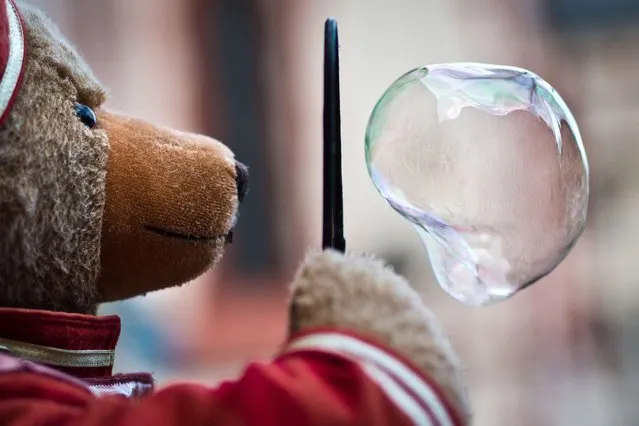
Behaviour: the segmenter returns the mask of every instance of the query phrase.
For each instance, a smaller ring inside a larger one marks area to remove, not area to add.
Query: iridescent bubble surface
[[[366,157],[369,173],[377,189],[393,208],[414,224],[426,247],[437,280],[448,294],[468,305],[481,306],[508,298],[552,271],[564,258],[583,231],[586,222],[589,193],[589,168],[579,129],[571,112],[556,90],[537,75],[521,68],[473,63],[455,63],[423,66],[402,76],[382,95],[371,116],[366,133]]]

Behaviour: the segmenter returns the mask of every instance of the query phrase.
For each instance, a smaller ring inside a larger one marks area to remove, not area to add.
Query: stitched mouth
[[[192,235],[186,234],[152,226],[147,225],[143,227],[148,231],[160,236],[190,242],[202,243],[211,242],[222,240],[229,244],[232,243],[233,235],[233,229],[227,234],[214,235],[210,236]]]

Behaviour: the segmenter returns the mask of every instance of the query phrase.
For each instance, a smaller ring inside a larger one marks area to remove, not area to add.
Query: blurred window
[[[202,99],[203,121],[206,133],[219,138],[235,152],[237,159],[249,166],[251,176],[248,194],[240,210],[241,219],[236,230],[233,243],[229,250],[230,274],[234,276],[241,274],[245,279],[272,277],[278,269],[275,235],[276,223],[273,205],[273,192],[269,160],[270,142],[266,136],[264,117],[263,83],[262,79],[263,69],[260,52],[262,46],[260,34],[261,17],[256,2],[252,0],[222,0],[218,1],[194,0],[197,26],[197,34],[202,54],[204,74],[218,80],[203,89]]]
[[[635,0],[543,0],[542,4],[546,20],[555,30],[564,31],[602,29],[603,30],[621,25],[631,25],[639,21],[639,1]]]

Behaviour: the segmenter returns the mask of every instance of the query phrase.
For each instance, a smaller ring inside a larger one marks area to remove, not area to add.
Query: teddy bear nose
[[[247,192],[248,188],[248,177],[249,175],[247,166],[237,161],[235,162],[236,172],[236,180],[238,199],[241,204]]]

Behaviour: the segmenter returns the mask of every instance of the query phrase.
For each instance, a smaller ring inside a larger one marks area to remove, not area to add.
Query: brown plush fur
[[[159,128],[144,122],[99,110],[105,99],[105,91],[76,51],[41,12],[25,4],[20,4],[25,26],[28,57],[23,85],[6,124],[0,131],[0,306],[84,313],[94,313],[98,303],[133,296],[154,290],[183,283],[205,272],[222,254],[225,236],[232,225],[238,204],[233,155],[223,144],[204,137]],[[86,104],[98,113],[98,126],[88,129],[74,113],[75,102]]]
[[[98,286],[102,302],[135,296],[155,289],[182,284],[200,275],[222,254],[227,234],[233,225],[234,215],[237,208],[237,192],[235,180],[235,164],[232,153],[220,143],[203,136],[185,134],[168,129],[162,129],[137,120],[102,111],[97,118],[109,136],[110,147],[107,171],[107,195],[102,240],[102,271]]]
[[[105,131],[87,129],[74,114],[74,102],[80,101],[94,108],[104,101],[104,91],[87,66],[50,22],[40,12],[25,5],[20,5],[25,24],[28,60],[23,84],[5,125],[0,131],[0,306],[83,312],[93,311],[97,300],[95,285],[99,269],[99,246],[102,214],[105,198],[105,179],[108,143]]]
[[[420,297],[403,278],[394,273],[381,262],[369,257],[345,255],[329,251],[309,255],[298,272],[292,287],[290,334],[317,327],[335,327],[350,330],[357,330],[362,334],[394,348],[439,384],[454,407],[469,420],[470,411],[462,381],[460,364],[454,351],[433,315],[424,305]]]

